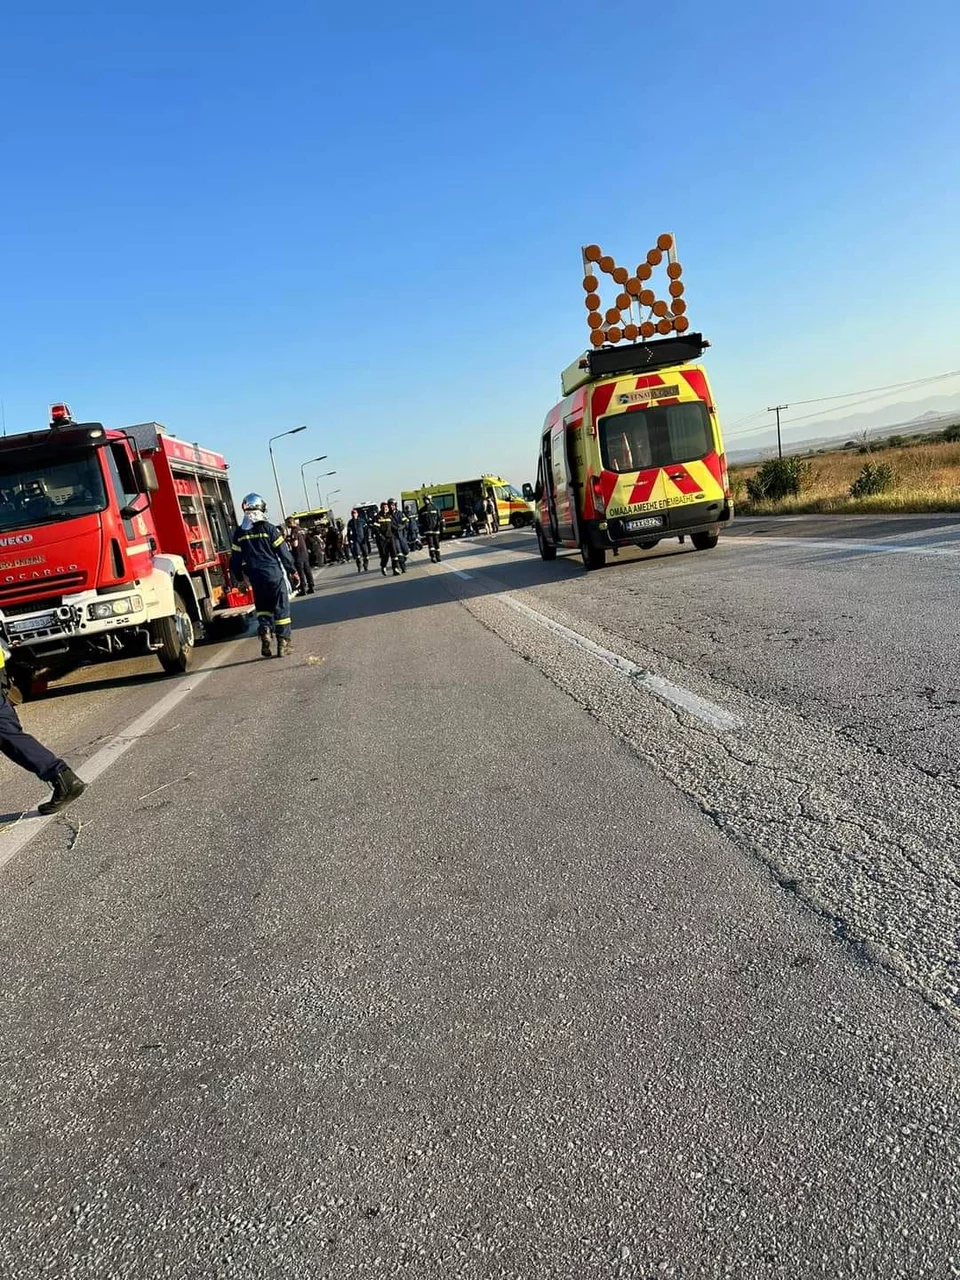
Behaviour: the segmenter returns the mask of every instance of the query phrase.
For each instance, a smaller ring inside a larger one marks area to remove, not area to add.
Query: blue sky
[[[273,496],[265,439],[302,422],[309,430],[277,446],[288,507],[299,492],[301,461],[326,452],[343,500],[375,499],[413,484],[496,470],[518,484],[532,477],[539,424],[559,391],[559,370],[586,346],[579,246],[596,240],[620,262],[638,261],[661,230],[676,232],[692,324],[712,339],[708,362],[724,420],[733,425],[763,405],[922,377],[956,367],[960,243],[957,69],[960,5],[934,0],[919,10],[888,1],[778,8],[751,0],[649,7],[623,1],[435,4],[235,3],[43,4],[3,14],[0,384],[8,431],[36,428],[49,401],[66,397],[79,417],[115,425],[157,418],[177,435],[224,451],[233,464],[235,496],[256,487]]]

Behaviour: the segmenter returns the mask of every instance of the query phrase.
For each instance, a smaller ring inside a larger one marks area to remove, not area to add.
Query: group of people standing
[[[316,593],[310,539],[318,536],[317,530],[304,531],[295,518],[288,522],[283,532],[267,521],[265,498],[253,492],[242,499],[243,520],[234,532],[230,569],[234,583],[252,585],[262,656],[273,657],[272,640],[276,637],[278,658],[292,652],[289,594],[291,587],[299,597]],[[330,526],[322,562],[344,562],[348,556],[355,561],[358,573],[368,572],[374,540],[380,557],[381,574],[386,577],[388,564],[394,575],[404,574],[411,546],[427,545],[431,561],[440,562],[440,541],[443,525],[441,515],[428,494],[415,516],[402,513],[393,499],[382,502],[372,523],[361,509],[354,507],[346,527],[341,520]]]
[[[472,510],[462,508],[460,513],[461,525],[464,536],[476,536],[481,530],[486,534],[493,534],[499,529],[499,521],[497,507],[490,495],[477,499]]]
[[[288,520],[285,534],[300,575],[301,587],[297,595],[314,594],[315,586],[312,569],[322,567],[327,564],[343,564],[348,560],[348,548],[346,530],[342,519],[331,521],[325,520],[304,529],[296,518]]]
[[[406,572],[407,557],[419,545],[427,545],[431,561],[439,562],[442,518],[428,494],[415,516],[406,514],[399,509],[394,499],[383,501],[378,512],[370,521],[364,512],[353,507],[346,529],[346,539],[350,556],[356,563],[358,573],[368,571],[374,542],[379,556],[381,575],[387,576],[388,566],[395,577]]]

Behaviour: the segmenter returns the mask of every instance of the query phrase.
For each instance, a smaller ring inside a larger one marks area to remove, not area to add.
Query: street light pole
[[[309,507],[309,501],[304,472],[306,466],[326,459],[328,455],[320,455],[320,456],[306,461],[301,466],[301,477],[305,498],[305,509]]]
[[[778,456],[781,460],[783,456],[782,450],[780,412],[789,408],[788,404],[783,404],[767,408],[767,412],[776,412],[778,451]]]
[[[307,429],[305,424],[298,427],[271,437],[268,441],[268,446],[274,478],[278,496],[280,521],[282,525],[285,521],[284,504],[272,446],[274,441],[287,436],[299,433]]]
[[[321,507],[324,507],[323,499],[323,495],[320,487],[322,479],[338,474],[336,470],[332,470],[317,477],[316,479],[318,494],[318,500]]]

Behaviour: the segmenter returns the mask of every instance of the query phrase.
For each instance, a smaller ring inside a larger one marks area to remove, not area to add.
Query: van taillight
[[[594,506],[595,510],[601,515],[605,513],[605,502],[602,490],[602,477],[598,476],[591,476],[591,482]]]
[[[725,455],[721,455],[720,459],[721,477],[721,483],[725,497],[730,497],[730,489],[729,478]]]

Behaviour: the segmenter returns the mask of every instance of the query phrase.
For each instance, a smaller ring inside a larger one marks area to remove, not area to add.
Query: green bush
[[[791,496],[798,496],[802,490],[809,487],[813,480],[813,470],[810,463],[799,458],[783,458],[781,459],[770,459],[763,463],[755,475],[746,480],[746,484],[748,496],[751,502],[778,501]]]
[[[960,423],[954,423],[945,428],[942,433],[942,438],[944,442],[953,443],[960,443]]]
[[[895,482],[895,475],[892,467],[887,463],[867,463],[862,468],[859,474],[850,487],[849,492],[850,497],[856,499],[885,493],[893,487]]]
[[[903,436],[898,434],[890,436],[887,441],[887,446],[891,448],[900,448],[904,446],[905,440]]]

